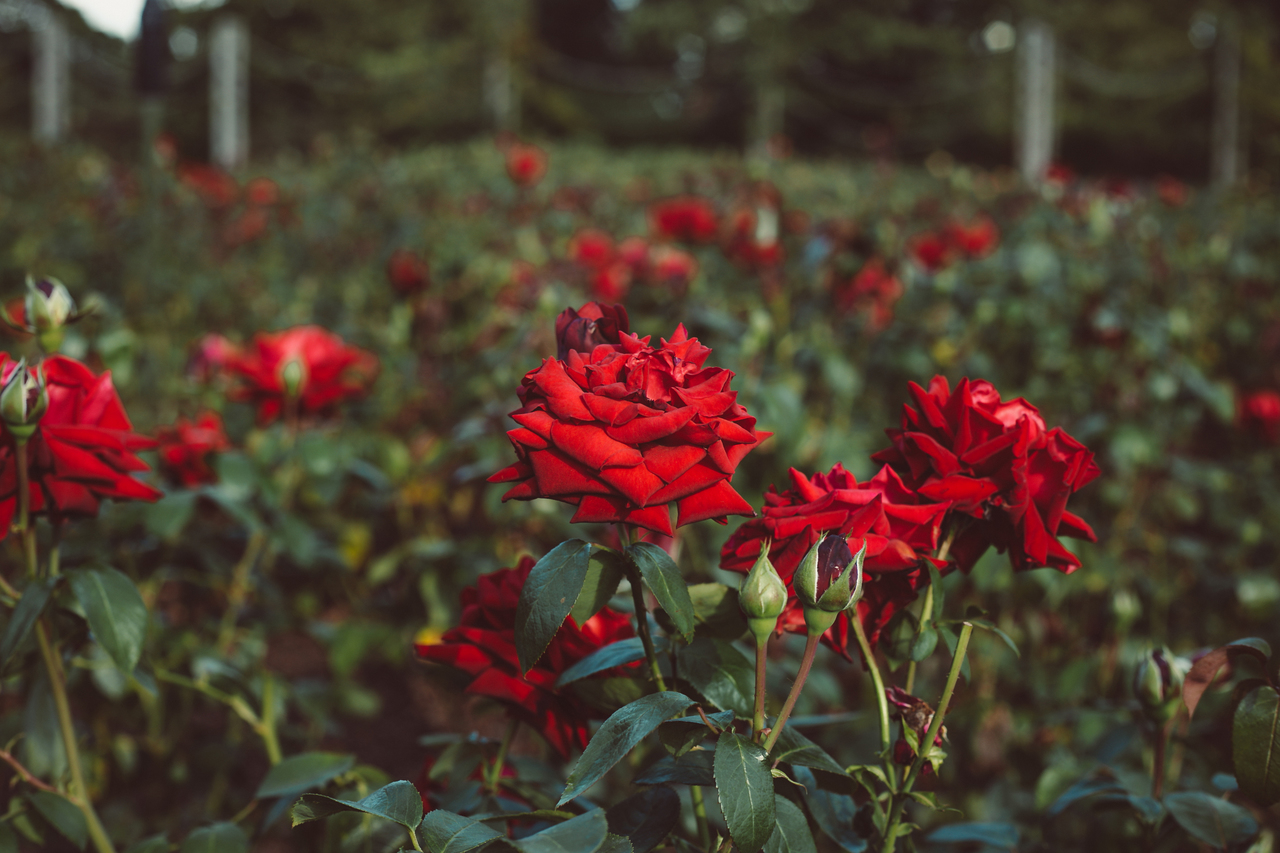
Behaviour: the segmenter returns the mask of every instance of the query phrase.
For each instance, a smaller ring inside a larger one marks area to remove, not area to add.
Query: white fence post
[[[33,138],[40,144],[52,144],[61,141],[68,134],[70,122],[70,39],[64,23],[58,16],[46,10],[33,18],[33,34],[34,66],[31,85]]]
[[[1226,187],[1236,182],[1240,175],[1241,167],[1240,113],[1241,37],[1238,21],[1226,16],[1222,21],[1218,31],[1215,49],[1213,80],[1213,108],[1210,174],[1212,184],[1218,187]]]
[[[247,163],[249,154],[249,30],[241,18],[225,14],[214,21],[210,38],[210,152],[212,162],[226,169],[236,169]]]
[[[1017,166],[1024,178],[1032,184],[1042,180],[1052,160],[1055,138],[1056,49],[1053,29],[1041,20],[1032,19],[1023,22],[1017,29],[1017,61],[1015,141]]]
[[[518,132],[520,111],[519,92],[515,83],[513,64],[505,49],[496,47],[486,61],[484,72],[484,95],[495,129],[502,131]]]

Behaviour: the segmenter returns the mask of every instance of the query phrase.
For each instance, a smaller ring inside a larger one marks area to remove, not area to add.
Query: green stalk
[[[878,712],[880,737],[882,752],[888,754],[891,746],[891,725],[887,698],[883,681],[860,618],[855,609],[850,618],[861,651],[871,676],[875,692]]]
[[[811,631],[808,636],[799,671],[786,701],[777,720],[763,746],[766,753],[771,752],[777,741],[794,707],[812,666],[822,632],[815,633]]]
[[[498,794],[502,772],[508,752],[520,723],[519,719],[511,718],[493,762],[488,778],[487,789],[494,795]]]
[[[666,692],[667,688],[663,679],[648,623],[648,611],[644,596],[641,576],[633,564],[629,563],[627,573],[631,588],[635,610],[638,632],[641,638],[651,676],[659,691]]]
[[[703,794],[701,786],[693,785],[689,788],[695,817],[698,835],[701,848],[709,853],[712,841]]]
[[[956,649],[943,693],[926,735],[920,742],[917,753],[898,793],[892,796],[890,807],[890,818],[885,836],[884,853],[893,853],[896,842],[896,833],[901,822],[902,812],[913,785],[923,766],[925,753],[931,748],[942,726],[946,711],[958,680],[973,627],[970,623],[964,623],[958,640]]]
[[[755,742],[759,742],[765,723],[766,691],[766,675],[768,634],[757,639],[756,646],[755,695],[753,719],[752,737]]]
[[[25,440],[16,443],[14,452],[17,464],[17,488],[19,509],[18,529],[22,534],[24,551],[29,578],[36,578],[39,572],[36,548],[37,543],[30,515],[29,467]]]
[[[263,740],[270,764],[274,766],[280,763],[282,759],[282,753],[276,730],[275,707],[274,695],[276,684],[275,679],[268,675],[264,678],[262,698],[262,706],[261,721],[258,727],[258,732]]]
[[[228,592],[227,604],[220,626],[217,646],[224,655],[229,655],[235,636],[236,622],[251,590],[251,573],[255,563],[267,540],[265,530],[258,530],[251,534],[243,554],[233,570],[232,582]]]
[[[1166,756],[1169,734],[1171,727],[1169,723],[1155,728],[1153,765],[1152,776],[1152,797],[1158,801],[1162,796],[1166,771]]]
[[[916,633],[917,639],[922,635],[933,608],[934,590],[932,581],[927,588]],[[904,689],[909,695],[913,692],[917,666],[917,662],[912,658],[908,664],[906,680]]]

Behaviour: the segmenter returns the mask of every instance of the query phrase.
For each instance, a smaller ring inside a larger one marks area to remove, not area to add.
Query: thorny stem
[[[628,557],[626,572],[632,593],[638,630],[642,643],[652,679],[660,692],[666,692],[667,688],[660,669],[648,622],[648,610],[644,597],[642,579],[634,561]],[[633,540],[632,532],[627,525],[619,524],[618,529],[620,539],[624,547],[629,547]]]
[[[919,638],[923,634],[927,623],[931,622],[935,591],[931,581],[926,592],[915,637]],[[935,559],[945,561],[956,536],[959,531],[959,527],[953,527],[935,553]],[[913,693],[917,664],[913,658],[908,664],[905,691],[909,694]]]
[[[709,852],[712,842],[705,804],[701,786],[693,785],[689,787],[701,850]]]
[[[36,777],[9,752],[5,750],[0,750],[0,759],[9,765],[25,782],[33,787],[47,792],[58,793],[57,789]]]
[[[946,684],[936,712],[925,736],[921,739],[917,753],[898,793],[893,795],[890,802],[888,827],[885,834],[884,853],[893,853],[903,808],[924,763],[926,753],[931,749],[940,730],[962,668],[973,626],[964,622],[958,641]]]
[[[755,696],[752,731],[752,739],[758,743],[765,724],[767,648],[769,637],[766,635],[756,640]]]
[[[498,794],[502,772],[508,752],[520,723],[519,719],[511,718],[491,767],[487,784],[488,791],[494,795]]]
[[[881,750],[887,754],[891,745],[891,725],[887,699],[883,679],[876,663],[860,618],[855,610],[850,617],[862,655],[872,679],[875,692],[878,712]]]
[[[22,534],[25,558],[29,577],[34,578],[38,573],[38,563],[36,549],[36,539],[30,516],[29,465],[25,442],[17,442],[14,451],[17,463],[18,524],[17,528]]]
[[[821,637],[821,632],[810,632],[808,636],[799,670],[786,701],[770,733],[763,746],[766,753],[771,752],[777,741],[796,703],[813,663],[818,643]]]
[[[217,646],[224,655],[229,653],[234,639],[236,622],[244,605],[250,591],[250,582],[252,569],[267,540],[266,531],[259,529],[251,534],[243,554],[234,568],[226,607],[220,627]]]

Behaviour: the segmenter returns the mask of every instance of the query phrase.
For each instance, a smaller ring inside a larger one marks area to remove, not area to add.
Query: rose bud
[[[619,304],[612,305],[590,302],[578,309],[567,308],[556,318],[557,359],[564,361],[571,350],[589,356],[600,345],[617,346],[620,342],[620,335],[630,331],[628,315],[624,306]]]
[[[0,416],[9,432],[19,444],[26,442],[35,431],[48,405],[48,396],[43,375],[38,367],[32,370],[24,360],[18,363],[0,393]]]
[[[299,359],[295,358],[287,361],[281,368],[281,379],[285,397],[296,398],[300,396],[306,383],[306,365]]]
[[[815,544],[801,561],[792,580],[794,591],[803,608],[809,634],[823,634],[834,622],[836,616],[854,604],[862,595],[863,578],[862,565],[867,549],[865,538],[858,553],[854,555],[842,535],[830,535]]]
[[[759,645],[764,644],[775,630],[778,618],[784,610],[788,601],[788,592],[786,586],[767,555],[769,550],[766,544],[752,568],[743,580],[739,590],[739,606],[746,616],[750,630]]]
[[[66,287],[58,280],[50,277],[36,281],[28,276],[27,283],[27,293],[24,304],[24,320],[28,331],[35,334],[42,350],[47,353],[56,352],[61,344],[65,326],[81,318],[77,312],[75,303]]]
[[[1134,674],[1134,692],[1146,717],[1156,726],[1163,726],[1173,719],[1182,700],[1183,682],[1188,668],[1182,660],[1171,655],[1166,658],[1165,650],[1155,649],[1140,661]]]

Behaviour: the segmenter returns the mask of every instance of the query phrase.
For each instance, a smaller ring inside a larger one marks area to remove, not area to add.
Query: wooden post
[[[1241,173],[1240,104],[1241,49],[1241,35],[1238,21],[1231,17],[1223,17],[1215,44],[1213,83],[1213,108],[1210,175],[1212,184],[1219,188],[1228,187],[1237,181]]]
[[[777,136],[784,132],[785,124],[785,87],[775,82],[759,84],[756,88],[756,102],[755,125],[752,131],[752,140],[748,153],[755,158],[763,160],[769,159],[769,143]]]
[[[32,136],[39,144],[54,144],[64,139],[69,130],[70,82],[70,41],[66,27],[60,17],[45,9],[40,9],[43,13],[33,17],[34,72],[32,76]]]
[[[249,30],[241,18],[225,14],[214,21],[210,38],[210,154],[212,162],[228,170],[239,168],[247,163],[249,154]]]
[[[1026,181],[1035,184],[1042,180],[1052,160],[1055,138],[1055,108],[1056,74],[1055,38],[1052,28],[1042,20],[1030,19],[1019,25],[1017,37],[1017,61],[1015,141],[1017,166]]]
[[[484,78],[484,97],[491,116],[494,128],[499,131],[518,132],[520,108],[519,101],[519,93],[514,81],[513,64],[505,49],[496,47],[490,55],[485,65]]]

